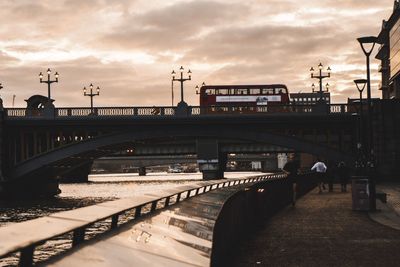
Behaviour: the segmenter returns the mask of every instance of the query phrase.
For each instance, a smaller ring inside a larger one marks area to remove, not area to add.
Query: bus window
[[[276,93],[279,94],[287,94],[287,92],[286,88],[276,88]]]
[[[248,89],[238,89],[237,92],[237,94],[242,95],[247,95],[248,93]]]
[[[215,89],[208,89],[205,91],[206,95],[215,95]]]
[[[228,95],[229,94],[229,90],[227,89],[219,89],[218,92],[219,90],[219,95]]]
[[[258,88],[256,89],[250,89],[250,95],[259,95],[260,93],[260,89]]]
[[[274,94],[274,89],[270,88],[263,88],[262,90],[262,94]]]

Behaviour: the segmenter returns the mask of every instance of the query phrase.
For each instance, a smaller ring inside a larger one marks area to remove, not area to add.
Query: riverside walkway
[[[340,189],[336,186],[334,192],[321,194],[315,189],[298,201],[295,207],[288,207],[277,214],[262,226],[260,230],[247,238],[233,255],[231,266],[337,266],[400,266],[400,185],[377,186],[378,190],[388,194],[388,203],[384,204],[377,200],[378,211],[372,213],[351,211],[351,192],[345,193],[339,193]]]

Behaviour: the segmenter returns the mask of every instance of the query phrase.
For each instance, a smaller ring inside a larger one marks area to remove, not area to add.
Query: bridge
[[[204,179],[213,179],[222,178],[227,163],[227,154],[242,151],[252,153],[270,152],[271,147],[276,151],[280,148],[322,156],[329,160],[343,160],[352,161],[356,153],[358,115],[352,112],[353,108],[345,104],[326,104],[321,107],[314,105],[289,105],[264,107],[256,112],[247,113],[244,107],[240,113],[232,110],[230,106],[215,108],[189,107],[183,112],[175,107],[115,107],[95,108],[93,112],[90,108],[54,108],[49,111],[44,109],[31,110],[22,108],[6,108],[1,111],[2,152],[1,163],[1,190],[3,195],[23,196],[31,194],[40,195],[56,194],[58,190],[58,179],[65,177],[87,177],[94,159],[110,155],[122,150],[139,150],[149,146],[172,155],[196,154],[199,167]]]

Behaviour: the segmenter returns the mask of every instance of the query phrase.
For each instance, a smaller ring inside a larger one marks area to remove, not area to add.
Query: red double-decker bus
[[[201,108],[206,108],[207,112],[242,112],[240,113],[267,112],[268,107],[289,104],[290,102],[288,90],[286,86],[282,84],[272,84],[268,85],[205,85],[200,88],[200,104]]]

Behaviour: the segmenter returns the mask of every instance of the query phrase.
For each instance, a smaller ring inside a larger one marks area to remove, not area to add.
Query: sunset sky
[[[6,107],[12,107],[12,96],[16,94],[15,107],[25,107],[25,100],[35,94],[47,95],[47,84],[40,84],[38,74],[46,71],[48,67],[60,74],[59,84],[52,84],[52,95],[56,107],[69,106],[89,106],[89,98],[82,96],[82,88],[92,83],[101,87],[101,95],[95,98],[95,106],[138,106],[171,105],[171,70],[177,71],[181,65],[192,70],[192,81],[185,82],[185,98],[190,105],[198,105],[199,101],[194,89],[197,84],[258,84],[285,83],[291,92],[310,92],[311,84],[319,81],[310,78],[309,69],[320,62],[332,68],[332,78],[323,82],[330,82],[333,102],[344,102],[349,97],[359,96],[352,80],[365,77],[365,57],[356,39],[361,36],[376,35],[380,32],[383,19],[388,19],[393,9],[393,0],[234,0],[194,0],[190,1],[138,0],[0,0],[0,82],[5,87],[0,93]],[[372,95],[381,97],[381,93],[378,89],[379,77],[377,70],[380,61],[375,60],[376,48],[372,62]],[[175,104],[179,95],[179,84],[175,83]]]

